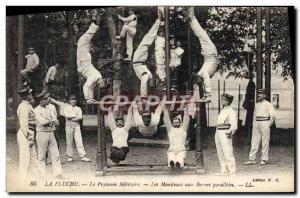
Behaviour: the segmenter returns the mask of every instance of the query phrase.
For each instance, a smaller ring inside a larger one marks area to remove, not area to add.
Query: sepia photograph
[[[118,192],[145,193],[157,192],[174,193],[217,193],[262,193],[295,193],[296,189],[296,130],[296,90],[295,53],[296,27],[295,8],[291,6],[170,6],[6,6],[5,26],[6,58],[6,141],[6,191],[10,193],[23,192],[35,193],[42,192],[73,192],[114,193]]]

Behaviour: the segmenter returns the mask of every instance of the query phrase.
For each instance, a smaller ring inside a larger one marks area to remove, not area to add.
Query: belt
[[[270,120],[270,117],[266,117],[256,116],[256,121],[266,121]]]
[[[229,124],[219,124],[221,125],[217,125],[217,129],[220,130],[226,130],[230,129],[231,125]]]
[[[139,64],[140,63],[145,64],[145,62],[141,61],[135,61],[137,62],[132,62],[132,64]]]
[[[34,126],[29,126],[29,129],[35,131],[36,129],[36,127]]]

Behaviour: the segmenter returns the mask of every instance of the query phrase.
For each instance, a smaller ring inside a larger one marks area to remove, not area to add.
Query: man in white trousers
[[[96,69],[92,63],[92,59],[91,55],[89,51],[90,45],[90,43],[93,37],[99,28],[100,18],[98,15],[97,11],[95,9],[94,13],[93,20],[90,25],[88,30],[79,38],[77,45],[77,69],[78,73],[82,75],[86,80],[85,84],[83,86],[83,91],[85,99],[87,103],[91,103],[96,102],[94,98],[94,90],[97,85],[100,88],[104,88],[108,86],[108,82],[106,82],[106,80],[102,78],[102,76],[98,70]]]
[[[75,139],[75,144],[80,157],[82,161],[86,162],[90,162],[91,160],[90,159],[86,157],[86,153],[83,144],[81,132],[79,121],[82,120],[82,111],[80,107],[76,106],[77,101],[75,95],[70,95],[69,100],[69,104],[68,104],[64,106],[64,114],[66,121],[65,127],[66,135],[66,150],[68,158],[67,161],[72,163],[73,159],[73,142]]]
[[[26,179],[27,177],[30,165],[31,163],[35,169],[38,169],[38,164],[36,147],[34,139],[35,133],[35,116],[32,105],[30,103],[33,97],[32,94],[32,90],[22,87],[18,92],[22,100],[17,109],[17,115],[19,122],[19,129],[17,133],[17,139],[19,150],[19,174],[22,179]]]
[[[120,36],[116,36],[117,39],[120,39],[125,37],[126,35],[126,44],[127,54],[127,58],[123,59],[126,60],[131,61],[133,52],[133,39],[136,34],[137,18],[133,10],[134,9],[129,9],[128,12],[129,16],[127,17],[123,17],[120,15],[118,15],[118,17],[122,22],[123,20],[124,24],[121,31]]]
[[[267,164],[269,160],[269,156],[268,154],[269,150],[270,136],[270,128],[273,124],[275,121],[275,111],[273,106],[270,102],[266,100],[266,96],[267,92],[265,89],[259,89],[257,92],[257,102],[255,106],[254,115],[253,127],[251,143],[251,149],[249,155],[249,161],[244,162],[244,165],[252,165],[256,164],[256,155],[260,146],[260,142],[262,142],[262,154],[261,158],[260,165],[265,165]]]
[[[189,119],[190,119],[188,111],[186,104],[185,105],[184,110],[184,114],[183,121],[180,114],[172,119],[172,123],[169,115],[169,110],[165,105],[164,110],[164,118],[163,118],[165,126],[167,131],[170,144],[169,147],[167,154],[168,160],[168,167],[175,168],[183,168],[184,166],[184,161],[186,156],[186,152],[185,143],[187,136],[187,132],[189,125]]]
[[[149,47],[154,41],[157,35],[161,20],[161,14],[162,13],[158,12],[158,19],[157,19],[152,27],[144,37],[138,47],[134,54],[133,59],[133,68],[135,72],[135,73],[141,82],[140,89],[140,96],[143,98],[147,98],[148,94],[148,80],[152,78],[152,74],[147,67],[145,63],[148,57],[148,51]]]
[[[193,7],[190,7],[188,13],[188,17],[190,21],[190,25],[192,30],[199,40],[201,45],[201,54],[202,54],[204,58],[204,62],[200,70],[197,74],[197,78],[202,80],[204,84],[205,95],[200,99],[207,102],[211,101],[211,79],[217,70],[217,56],[218,56],[216,47],[215,46],[209,37],[207,33],[200,25],[198,21],[195,16]],[[198,85],[194,85],[194,89],[196,90],[198,89]],[[195,84],[199,84],[199,79],[197,83]]]
[[[232,102],[234,97],[232,95],[226,94],[222,94],[221,100],[223,108],[220,112],[217,119],[217,129],[215,135],[215,141],[217,153],[220,164],[220,172],[215,175],[222,176],[227,176],[225,175],[234,176],[236,173],[236,167],[235,158],[233,152],[232,137],[235,133],[237,129],[237,117],[236,113],[231,106],[230,106]]]
[[[46,94],[39,96],[38,101],[39,99],[39,104],[34,110],[36,118],[36,133],[37,131],[36,138],[38,155],[38,159],[43,177],[46,177],[46,154],[48,150],[49,152],[52,163],[53,175],[58,179],[63,179],[60,158],[57,142],[54,135],[55,125],[58,121],[51,109],[47,106],[49,102],[49,98],[46,92]]]

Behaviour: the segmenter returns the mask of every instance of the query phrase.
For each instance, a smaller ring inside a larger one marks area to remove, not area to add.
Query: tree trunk
[[[122,23],[118,21],[118,25],[116,28],[116,25],[113,19],[113,13],[117,13],[116,10],[118,8],[107,8],[106,19],[106,20],[108,27],[111,40],[112,54],[112,59],[115,60],[113,67],[114,72],[113,79],[113,94],[114,98],[121,94],[121,66],[123,57],[122,56],[122,41],[116,39],[116,35],[118,34],[119,36],[122,27]],[[125,11],[122,8],[121,12]],[[122,14],[124,13],[120,13],[118,14]]]
[[[66,82],[67,88],[67,95],[73,94],[77,95],[78,98],[79,94],[79,88],[78,84],[79,82],[77,72],[77,67],[75,57],[74,35],[74,28],[72,22],[72,20],[74,16],[74,11],[67,11],[66,21],[67,19],[68,43],[69,47],[68,48],[68,58],[66,72],[67,70],[67,84]]]

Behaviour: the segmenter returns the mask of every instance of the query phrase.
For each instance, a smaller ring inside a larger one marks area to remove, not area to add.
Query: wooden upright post
[[[171,96],[170,91],[170,72],[169,68],[170,60],[170,54],[169,31],[169,7],[167,6],[164,7],[165,29],[165,59],[166,77],[166,91],[167,97],[169,100]]]
[[[220,100],[220,81],[218,78],[218,115],[220,112],[221,107]]]
[[[261,89],[262,87],[262,8],[260,7],[258,7],[256,8],[257,12],[257,22],[256,20],[257,25],[257,29],[256,33],[257,37],[257,42],[256,59],[256,64],[257,68],[256,75],[257,76],[256,81],[256,87],[257,89]]]
[[[97,130],[97,148],[96,165],[96,176],[102,176],[105,174],[104,169],[104,164],[103,157],[104,159],[103,146],[103,139],[104,135],[102,125],[103,121],[102,120],[102,115],[100,107],[100,105],[98,105],[97,112],[98,119],[97,122],[98,129]]]
[[[16,79],[15,79],[18,84],[17,83],[17,87],[20,87],[21,83],[22,85],[22,80],[20,74],[20,70],[24,68],[24,17],[23,15],[19,15],[17,21],[18,19],[18,24],[17,49],[18,54],[17,59],[17,66],[18,70],[16,71],[14,71],[16,75]],[[20,99],[18,97],[18,102],[15,104],[18,104]]]
[[[271,99],[271,70],[270,53],[271,55],[270,48],[270,8],[268,7],[266,7],[266,42],[266,52],[265,75],[265,88],[267,91],[267,100],[270,101]]]
[[[199,103],[196,104],[197,110],[197,119],[196,136],[196,173],[199,174],[203,174],[204,172],[203,152],[202,149],[202,134],[203,124],[201,118],[203,119],[203,117],[201,115],[201,106],[203,106]],[[200,99],[202,96],[202,91],[200,91]],[[200,85],[198,86],[202,87],[202,85]],[[205,105],[204,108],[205,110]]]
[[[191,29],[189,24],[187,24],[187,32],[188,48],[188,73],[189,77],[188,84],[188,90],[193,90],[193,86],[191,81],[192,71],[191,56]]]

